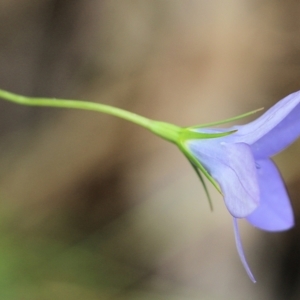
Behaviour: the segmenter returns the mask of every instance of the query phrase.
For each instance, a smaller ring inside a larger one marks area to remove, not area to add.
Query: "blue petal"
[[[274,155],[278,153],[283,150],[295,141],[300,135],[300,104],[298,104],[281,122],[265,135],[254,143],[251,147],[255,157],[258,159],[262,158],[266,158]]]
[[[223,194],[225,203],[229,211],[234,217],[241,218],[245,217],[255,210],[259,203],[259,190],[257,178],[255,162],[249,145],[242,143],[233,144],[223,142],[223,138],[216,138],[218,139],[195,140],[188,141],[188,147],[192,153],[208,171],[210,174],[219,184]]]
[[[291,228],[294,224],[294,218],[291,205],[282,179],[274,163],[269,159],[257,161],[258,172],[258,179],[260,190],[260,205],[252,214],[247,217],[247,220],[254,226],[264,230],[273,231],[279,231]]]
[[[254,284],[256,281],[249,267],[245,257],[241,241],[240,235],[236,218],[233,218],[234,233],[235,237],[236,245],[239,256],[244,267],[248,275]]]
[[[286,97],[277,103],[259,118],[248,124],[240,126],[234,126],[228,130],[238,129],[238,132],[230,136],[228,136],[229,140],[236,142],[243,142],[252,145],[252,150],[256,158],[266,158],[279,152],[285,148],[298,138],[300,133],[300,91],[299,91]]]

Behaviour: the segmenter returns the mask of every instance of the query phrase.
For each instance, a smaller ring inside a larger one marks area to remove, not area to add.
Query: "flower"
[[[246,125],[236,126],[226,129],[202,128],[205,126],[196,126],[184,128],[165,122],[155,121],[124,110],[103,104],[83,101],[26,97],[5,91],[0,89],[0,98],[22,105],[37,106],[42,106],[91,110],[113,115],[127,120],[144,127],[162,138],[177,145],[190,162],[198,175],[209,197],[201,172],[206,176],[209,180],[224,196],[225,203],[233,218],[235,239],[239,255],[249,277],[255,282],[254,278],[245,258],[238,228],[237,219],[245,218],[254,226],[263,230],[274,231],[281,231],[291,228],[294,224],[294,217],[289,199],[279,172],[270,157],[282,151],[298,138],[300,134],[300,91],[292,94],[281,100],[258,119]],[[215,123],[209,125],[215,125],[238,119],[250,113],[238,117]]]
[[[266,231],[281,231],[291,228],[294,224],[294,218],[291,205],[283,182],[279,172],[270,157],[282,151],[297,139],[300,134],[300,90],[284,98],[257,119],[250,123],[225,129],[213,128],[193,128],[198,132],[211,134],[215,133],[234,132],[231,134],[217,138],[201,139],[192,139],[184,141],[187,150],[206,170],[219,185],[223,195],[226,206],[234,220],[234,228],[237,247],[242,262],[250,278],[256,282],[246,262],[241,243],[236,219],[245,218],[254,226]]]

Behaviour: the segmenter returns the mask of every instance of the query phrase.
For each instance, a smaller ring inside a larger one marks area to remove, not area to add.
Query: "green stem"
[[[27,97],[19,95],[6,91],[0,89],[0,97],[6,100],[19,104],[29,106],[55,107],[60,108],[68,108],[84,110],[88,110],[100,112],[118,117],[132,122],[149,129],[151,120],[133,113],[126,111],[125,110],[107,105],[92,102],[73,100],[43,98]]]
[[[172,142],[176,142],[181,128],[177,126],[172,124],[155,121],[128,111],[108,105],[97,103],[85,101],[74,100],[42,98],[31,97],[27,97],[9,92],[4,90],[0,90],[0,98],[15,103],[22,105],[29,106],[51,107],[62,108],[66,108],[95,111],[111,115],[116,117],[121,118],[136,124],[145,128],[149,130],[159,136],[163,138]]]

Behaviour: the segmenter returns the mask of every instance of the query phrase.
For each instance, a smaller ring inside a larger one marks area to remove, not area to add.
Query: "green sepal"
[[[188,140],[207,139],[223,137],[234,133],[238,131],[237,130],[227,131],[228,132],[212,133],[202,133],[194,130],[193,127],[186,127],[188,128],[183,128],[179,137],[181,143],[182,143]]]
[[[197,167],[192,163],[190,162],[197,175],[200,180],[201,183],[203,187],[208,200],[211,211],[213,211],[213,206],[212,202],[208,189],[201,173]]]
[[[184,144],[178,144],[178,146],[181,151],[186,157],[193,166],[194,166],[203,173],[203,174],[211,183],[217,190],[221,195],[222,193],[222,192],[218,184],[214,179],[208,172],[200,162],[190,153],[188,149],[185,148]]]
[[[198,160],[193,157],[192,161],[190,158],[190,162],[192,162],[199,169],[212,184],[222,196],[222,192],[218,184],[215,180],[207,171],[204,167]]]
[[[224,124],[241,119],[256,113],[264,109],[263,107],[243,114],[241,115],[230,118],[216,122],[207,123],[193,126],[189,127],[195,129],[207,127],[219,125]]]

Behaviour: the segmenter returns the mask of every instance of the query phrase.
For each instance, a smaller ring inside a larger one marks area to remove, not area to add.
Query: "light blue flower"
[[[264,230],[273,231],[281,231],[291,228],[294,224],[294,218],[292,208],[283,182],[279,172],[270,157],[282,151],[297,139],[300,134],[300,91],[288,96],[280,101],[256,120],[248,124],[224,129],[195,128],[196,132],[207,133],[222,133],[230,131],[236,131],[232,134],[216,138],[202,139],[192,139],[184,141],[187,150],[206,170],[219,185],[223,195],[226,206],[234,219],[234,225],[237,247],[242,261],[251,279],[255,281],[246,262],[242,248],[237,225],[237,218],[245,218],[254,226]]]
[[[246,261],[243,251],[236,219],[245,218],[254,226],[264,230],[273,231],[281,231],[291,228],[294,224],[294,218],[290,202],[284,184],[278,171],[270,157],[285,149],[300,136],[300,91],[288,96],[280,101],[259,118],[248,124],[241,126],[235,126],[227,129],[203,128],[205,126],[196,126],[184,128],[168,123],[152,120],[124,110],[103,104],[83,101],[27,97],[6,91],[0,89],[0,98],[22,105],[37,106],[59,107],[97,111],[128,120],[145,128],[164,139],[177,145],[182,152],[188,159],[197,173],[204,186],[206,193],[209,196],[201,174],[205,175],[214,186],[223,194],[225,203],[230,213],[233,217],[235,238],[239,255],[246,270],[251,279],[255,281]],[[223,124],[230,120],[238,119],[249,114],[248,114],[209,125]]]

